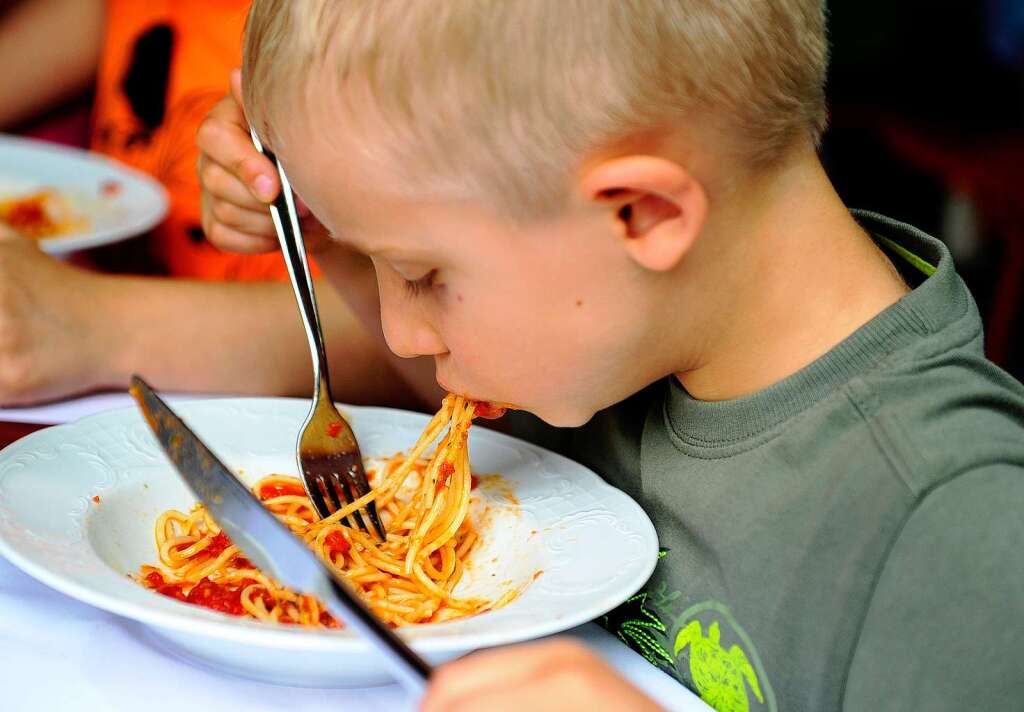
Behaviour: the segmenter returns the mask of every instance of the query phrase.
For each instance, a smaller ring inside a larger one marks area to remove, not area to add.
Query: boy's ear
[[[703,188],[684,167],[670,160],[647,155],[632,155],[607,160],[589,168],[580,179],[579,185],[586,199],[607,207],[623,237],[625,249],[638,264],[649,270],[664,271],[672,269],[690,249],[704,225],[707,211],[707,197]]]

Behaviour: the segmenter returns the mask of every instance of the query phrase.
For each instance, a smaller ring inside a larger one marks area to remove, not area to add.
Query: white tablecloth
[[[0,557],[0,708],[5,712],[122,712],[179,712],[184,709],[244,710],[248,712],[325,710],[394,711],[415,709],[415,703],[397,686],[350,690],[323,690],[290,688],[257,683],[193,666],[169,655],[152,643],[143,626],[89,606],[43,586]],[[592,623],[571,632],[669,710],[709,710],[699,699]],[[0,409],[0,421],[59,423],[105,409],[131,404],[126,395],[85,399],[33,409]]]

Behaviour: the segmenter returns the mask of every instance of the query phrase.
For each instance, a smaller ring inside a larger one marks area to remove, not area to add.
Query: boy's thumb
[[[236,68],[231,71],[229,78],[230,92],[244,115],[244,106],[242,90],[242,76],[240,68]]]

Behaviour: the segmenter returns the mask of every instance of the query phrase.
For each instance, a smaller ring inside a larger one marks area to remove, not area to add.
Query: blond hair
[[[244,49],[243,84],[247,115],[273,145],[273,125],[287,106],[333,91],[345,99],[347,114],[373,132],[374,154],[400,168],[410,190],[483,200],[509,214],[538,215],[555,209],[565,200],[572,175],[586,157],[633,134],[663,130],[690,120],[712,121],[731,132],[747,166],[773,166],[798,139],[817,140],[825,124],[824,81],[827,57],[823,0],[254,0],[248,19]],[[310,75],[334,77],[334,87],[308,87]]]

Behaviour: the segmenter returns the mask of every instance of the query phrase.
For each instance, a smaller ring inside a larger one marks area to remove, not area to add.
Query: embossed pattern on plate
[[[40,581],[78,599],[145,624],[178,653],[237,674],[298,685],[353,685],[387,681],[386,675],[368,645],[346,631],[311,631],[232,618],[156,595],[127,578],[142,564],[157,560],[151,531],[158,513],[169,507],[188,508],[194,500],[160,452],[137,412],[120,409],[31,434],[0,452],[0,554]],[[402,634],[426,657],[438,662],[474,649],[515,642],[560,632],[602,615],[635,592],[649,578],[657,559],[657,538],[649,519],[632,500],[577,463],[527,443],[477,426],[471,433],[470,450],[474,472],[502,474],[502,480],[481,485],[475,515],[484,543],[475,552],[459,591],[496,596],[511,586],[525,586],[523,593],[505,608],[469,619],[403,629]],[[309,404],[303,400],[254,398],[188,402],[176,406],[182,416],[231,468],[250,483],[271,472],[294,474],[293,442]],[[428,420],[421,414],[388,409],[343,406],[366,455],[385,456],[411,446]],[[510,507],[507,497],[510,490],[520,504]]]

